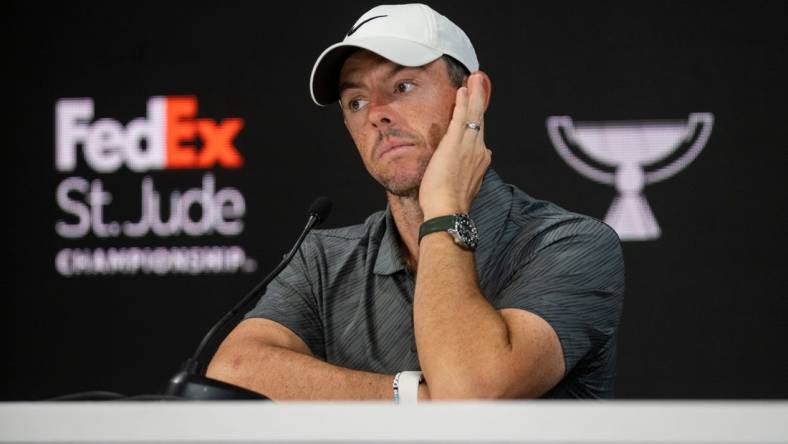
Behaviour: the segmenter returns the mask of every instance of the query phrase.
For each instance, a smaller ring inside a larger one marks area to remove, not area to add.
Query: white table
[[[0,442],[99,442],[106,443],[179,442],[368,442],[459,442],[628,443],[632,442],[665,443],[672,442],[689,443],[788,442],[788,402],[709,402],[613,401],[591,402],[561,401],[514,401],[443,403],[403,406],[377,402],[333,403],[206,402],[141,402],[0,403]]]

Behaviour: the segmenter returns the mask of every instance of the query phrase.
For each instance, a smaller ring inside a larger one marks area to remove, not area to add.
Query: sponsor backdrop
[[[352,225],[385,206],[384,193],[365,171],[336,108],[313,106],[306,87],[313,61],[325,47],[339,40],[370,2],[270,3],[117,3],[14,5],[3,19],[7,57],[6,87],[14,101],[6,106],[7,152],[4,217],[10,248],[6,250],[3,305],[4,377],[0,399],[38,399],[87,390],[110,390],[131,395],[158,392],[214,322],[278,262],[305,223],[305,208],[320,194],[335,201],[327,226]],[[785,255],[786,50],[785,3],[749,2],[735,6],[678,2],[477,3],[441,1],[432,5],[466,29],[494,86],[486,133],[498,173],[530,194],[606,221],[621,234],[627,265],[627,293],[620,335],[618,395],[629,398],[771,398],[788,396]]]

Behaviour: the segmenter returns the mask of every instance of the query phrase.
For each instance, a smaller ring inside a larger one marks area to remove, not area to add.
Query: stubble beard
[[[408,198],[418,200],[420,184],[429,162],[429,158],[419,158],[415,170],[397,171],[392,176],[384,176],[379,179],[379,182],[388,193],[403,198]]]
[[[423,176],[429,162],[429,158],[418,157],[415,168],[400,165],[395,168],[394,171],[384,175],[378,175],[377,181],[381,184],[388,193],[398,197],[418,199],[419,187]],[[378,145],[382,144],[386,136],[391,136],[410,139],[417,146],[425,144],[412,134],[398,129],[390,129],[380,133],[377,141]]]
[[[393,175],[389,176],[381,176],[378,181],[388,193],[401,198],[413,199],[418,201],[420,185],[433,154],[445,132],[438,124],[431,124],[428,135],[429,140],[425,142],[430,144],[430,155],[418,158],[415,170],[408,169],[395,171]],[[402,134],[399,130],[391,130],[394,135],[399,136]],[[381,133],[379,143],[384,138]]]

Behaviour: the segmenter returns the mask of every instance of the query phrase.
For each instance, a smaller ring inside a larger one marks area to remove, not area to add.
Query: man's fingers
[[[483,75],[475,73],[468,78],[468,101],[466,119],[483,125],[483,120],[485,96],[483,82]]]
[[[468,101],[468,91],[466,87],[461,87],[457,90],[455,104],[449,130],[453,127],[455,131],[460,131],[460,129],[464,127],[466,120]]]

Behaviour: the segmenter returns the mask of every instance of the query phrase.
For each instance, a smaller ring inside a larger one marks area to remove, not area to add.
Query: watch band
[[[419,386],[424,380],[422,372],[418,371],[404,371],[396,374],[393,383],[393,392],[395,404],[414,404],[418,402],[418,390]]]
[[[442,231],[446,231],[455,227],[455,215],[448,215],[444,216],[441,216],[430,219],[422,223],[419,229],[419,243],[424,236],[431,233]]]

